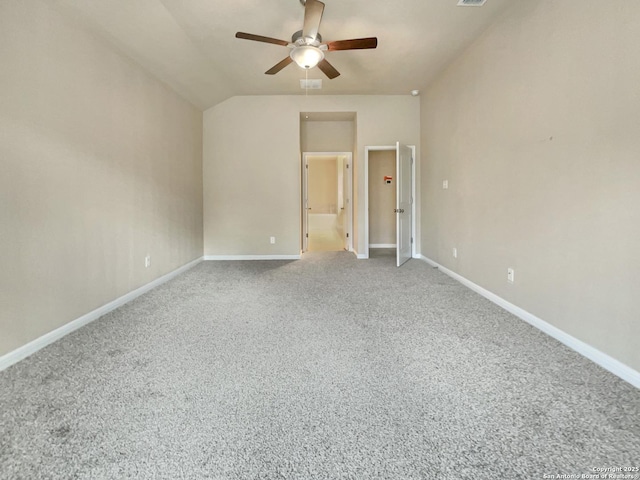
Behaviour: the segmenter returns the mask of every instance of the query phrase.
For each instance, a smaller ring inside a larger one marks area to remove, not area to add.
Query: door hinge
[[[347,232],[346,237],[349,238],[349,233],[348,234]]]
[[[350,168],[348,163],[347,162],[346,167],[347,169]]]
[[[309,236],[309,235],[307,232],[305,236],[306,236],[307,239]]]

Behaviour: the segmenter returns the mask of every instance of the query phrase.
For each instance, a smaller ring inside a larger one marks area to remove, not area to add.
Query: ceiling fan
[[[326,51],[368,49],[377,48],[377,38],[375,37],[335,41],[323,43],[319,30],[325,4],[318,0],[308,0],[304,3],[305,9],[303,29],[294,33],[290,42],[273,38],[241,32],[235,33],[237,38],[285,46],[291,49],[290,55],[264,73],[272,76],[294,61],[300,68],[309,69],[316,66],[330,79],[335,78],[341,74],[324,58]]]

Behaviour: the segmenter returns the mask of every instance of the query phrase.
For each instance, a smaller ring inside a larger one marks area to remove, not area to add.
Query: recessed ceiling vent
[[[485,4],[486,0],[459,0],[457,4],[457,6],[481,6]]]
[[[322,88],[322,79],[300,79],[300,86],[302,89],[306,89],[317,90]]]

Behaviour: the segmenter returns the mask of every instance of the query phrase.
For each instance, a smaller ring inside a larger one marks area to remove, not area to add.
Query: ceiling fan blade
[[[289,42],[273,38],[241,32],[237,32],[235,36],[237,38],[246,39],[265,43],[269,43],[284,46],[288,46]]]
[[[272,75],[276,74],[288,65],[293,62],[293,61],[290,56],[287,56],[287,57],[267,71],[266,70],[265,74]]]
[[[318,63],[318,67],[329,79],[333,79],[340,75],[340,73],[325,59],[324,59]]]
[[[303,37],[315,40],[318,34],[320,24],[324,10],[325,4],[317,0],[306,0],[305,7],[305,12],[303,30]]]
[[[329,51],[345,50],[364,49],[372,49],[377,47],[377,37],[370,37],[368,38],[354,39],[348,40],[344,40],[329,42],[327,44]]]

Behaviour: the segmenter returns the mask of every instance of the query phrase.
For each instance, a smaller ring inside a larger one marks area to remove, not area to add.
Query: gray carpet
[[[0,373],[0,478],[26,478],[401,479],[542,479],[544,475],[592,473],[594,467],[640,466],[640,392],[424,263],[414,260],[397,270],[390,255],[380,254],[368,261],[358,261],[346,252],[309,254],[295,262],[206,262]]]

